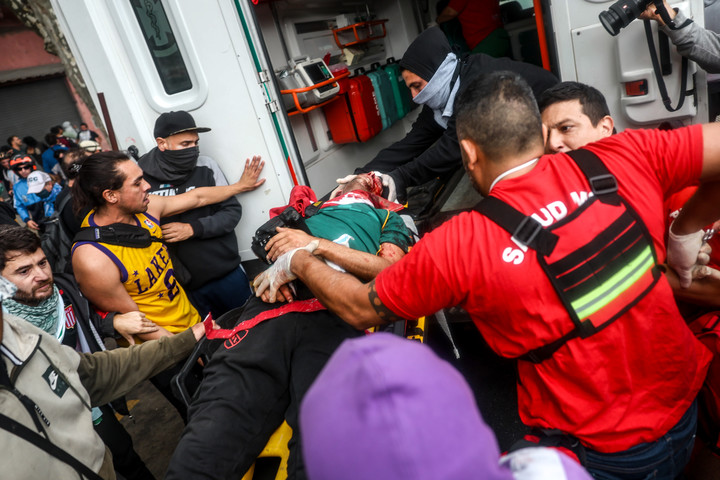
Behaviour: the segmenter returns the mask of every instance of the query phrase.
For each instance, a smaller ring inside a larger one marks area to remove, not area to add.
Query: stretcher
[[[203,376],[204,365],[208,364],[213,354],[224,342],[225,338],[217,338],[213,339],[203,338],[197,344],[180,371],[172,380],[171,386],[176,397],[189,407],[193,396],[200,386]],[[289,455],[288,442],[292,436],[292,428],[284,421],[281,426],[275,431],[256,461],[244,475],[241,480],[252,480],[256,478],[272,478],[279,480],[287,478],[287,464]],[[383,329],[416,341],[424,342],[425,330],[425,317],[414,321],[396,322]],[[231,330],[238,324],[245,307],[239,307],[228,312],[215,321],[221,328]]]

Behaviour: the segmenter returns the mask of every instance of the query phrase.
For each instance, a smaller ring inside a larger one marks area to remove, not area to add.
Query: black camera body
[[[599,19],[604,28],[613,36],[617,35],[621,29],[628,25],[642,14],[651,3],[655,3],[660,8],[664,8],[661,0],[619,0],[604,11],[599,14]]]
[[[252,239],[251,247],[256,256],[267,264],[272,264],[267,257],[267,253],[265,247],[270,239],[277,234],[276,228],[280,227],[298,229],[311,234],[302,216],[294,208],[289,206],[279,215],[271,219],[257,229]]]

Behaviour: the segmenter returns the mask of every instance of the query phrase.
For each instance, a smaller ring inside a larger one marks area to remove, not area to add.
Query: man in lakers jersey
[[[105,226],[119,223],[137,226],[149,231],[153,241],[148,247],[140,248],[90,241],[77,242],[73,247],[72,259],[75,276],[84,295],[100,310],[126,312],[140,310],[150,320],[162,328],[150,333],[140,333],[136,335],[141,341],[179,333],[200,321],[198,314],[175,277],[175,271],[166,246],[160,240],[162,233],[159,219],[195,208],[220,202],[235,195],[255,189],[265,181],[257,179],[264,165],[259,156],[246,161],[246,167],[239,181],[227,186],[197,188],[184,194],[171,197],[149,195],[150,185],[144,180],[141,168],[123,152],[112,151],[95,154],[83,160],[73,190],[75,212],[90,208],[81,226]]]

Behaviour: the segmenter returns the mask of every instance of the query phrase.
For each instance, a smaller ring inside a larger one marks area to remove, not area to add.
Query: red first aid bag
[[[378,134],[382,129],[382,122],[373,86],[369,78],[364,75],[358,75],[354,77],[339,80],[340,90],[339,94],[342,98],[323,107],[333,142],[337,144],[355,142],[364,142]]]

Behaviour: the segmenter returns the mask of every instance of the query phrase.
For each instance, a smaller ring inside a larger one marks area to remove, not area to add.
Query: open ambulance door
[[[656,79],[642,20],[634,20],[616,36],[611,36],[600,23],[598,15],[613,4],[615,0],[535,0],[536,15],[541,6],[544,27],[549,55],[546,60],[562,81],[577,81],[594,86],[605,95],[618,131],[628,128],[652,128],[667,120],[690,124],[708,122],[708,99],[706,73],[693,62],[688,62],[684,105],[672,113],[664,105]],[[677,106],[681,94],[682,58],[670,41],[668,54],[661,52],[657,23],[651,22],[654,42],[661,66],[662,74],[672,106]],[[703,0],[670,1],[672,7],[678,8],[700,25],[704,24]]]
[[[152,127],[160,113],[173,110],[187,110],[193,115],[198,125],[212,128],[211,132],[201,134],[201,154],[210,156],[217,161],[229,181],[238,180],[243,170],[246,158],[260,154],[267,163],[261,175],[267,182],[257,190],[242,195],[243,217],[236,229],[241,256],[245,260],[255,258],[250,249],[250,240],[256,228],[267,220],[269,208],[286,204],[293,184],[306,184],[307,180],[287,120],[273,99],[279,97],[248,2],[227,0],[221,1],[168,0],[150,2],[139,0],[51,0],[53,8],[99,112],[103,112],[106,129],[115,139],[113,148],[126,149],[134,144],[142,155],[155,146]]]

